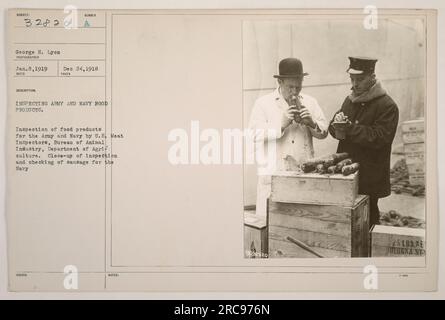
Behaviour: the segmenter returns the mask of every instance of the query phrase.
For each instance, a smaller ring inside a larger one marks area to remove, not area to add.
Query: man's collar
[[[370,89],[358,96],[355,96],[352,92],[349,96],[351,102],[356,103],[363,103],[368,102],[374,99],[384,95],[386,94],[386,90],[381,85],[380,81],[376,81],[376,82]]]

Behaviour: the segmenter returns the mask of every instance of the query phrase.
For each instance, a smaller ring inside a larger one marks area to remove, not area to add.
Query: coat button
[[[294,140],[292,140],[292,143],[294,143]]]

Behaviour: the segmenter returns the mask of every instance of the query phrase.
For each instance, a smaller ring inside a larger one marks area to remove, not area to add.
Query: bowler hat
[[[281,60],[279,64],[279,73],[278,75],[274,75],[274,78],[291,78],[300,77],[308,75],[308,73],[304,73],[303,70],[302,62],[298,59],[294,58],[288,58]]]
[[[350,61],[350,64],[348,69],[347,70],[348,73],[352,74],[356,74],[373,73],[375,70],[375,65],[378,60],[373,58],[365,57],[348,57]]]

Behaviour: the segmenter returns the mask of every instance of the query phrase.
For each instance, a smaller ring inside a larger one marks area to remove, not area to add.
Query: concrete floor
[[[425,220],[425,197],[417,197],[409,195],[403,194],[398,194],[392,193],[389,197],[383,198],[379,200],[379,208],[381,212],[387,212],[390,210],[395,210],[400,214],[404,216],[410,216],[419,219]]]

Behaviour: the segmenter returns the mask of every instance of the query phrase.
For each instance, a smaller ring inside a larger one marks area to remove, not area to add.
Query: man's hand
[[[342,112],[340,112],[336,114],[334,118],[334,122],[338,123],[345,122],[349,122],[348,116],[344,115],[344,113]]]
[[[346,139],[346,134],[349,129],[351,125],[351,121],[348,118],[343,112],[340,112],[335,115],[333,122],[331,124],[334,129],[335,138],[339,140],[343,140]]]
[[[281,124],[282,130],[283,130],[289,126],[295,118],[295,117],[298,112],[298,110],[296,106],[290,106],[283,114]]]
[[[311,115],[309,111],[306,107],[302,106],[299,111],[299,112],[298,116],[295,117],[295,121],[298,122],[300,122],[307,126],[308,126],[314,129],[316,128],[316,124]]]

